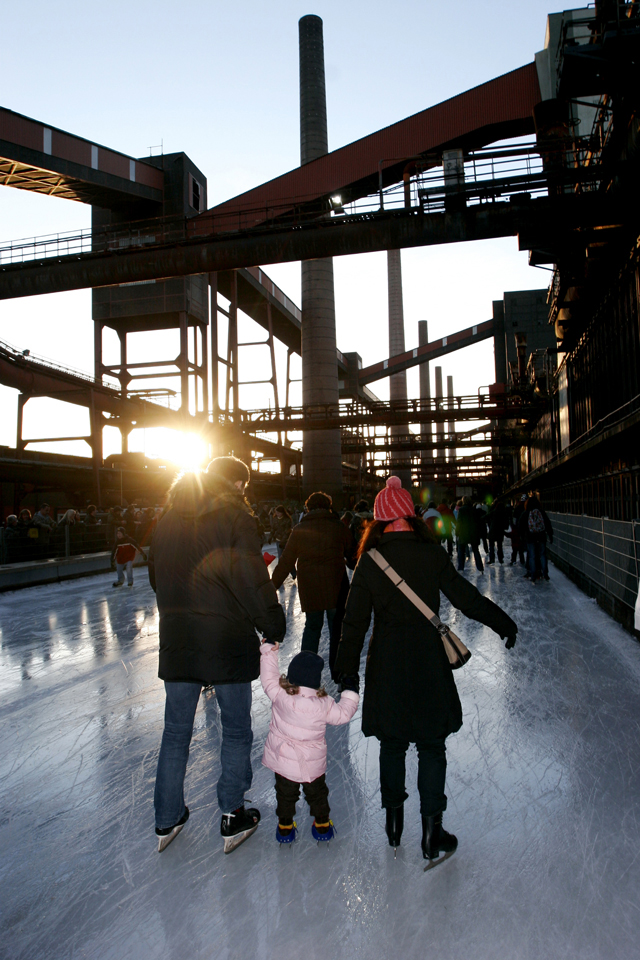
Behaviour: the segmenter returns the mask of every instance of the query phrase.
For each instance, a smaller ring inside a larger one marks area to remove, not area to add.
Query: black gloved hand
[[[516,640],[516,635],[514,635],[506,637],[505,648],[507,649],[511,649],[515,646]]]
[[[360,679],[358,675],[350,675],[352,676],[341,675],[339,683],[340,690],[341,692],[348,690],[359,694],[359,687]]]

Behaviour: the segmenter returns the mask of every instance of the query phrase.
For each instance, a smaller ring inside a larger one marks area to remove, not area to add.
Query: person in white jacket
[[[321,675],[324,664],[322,658],[310,651],[303,651],[293,658],[286,677],[278,671],[278,645],[265,642],[261,648],[260,680],[272,704],[272,715],[262,763],[275,772],[278,823],[275,838],[281,843],[290,843],[296,840],[297,830],[294,820],[296,803],[299,798],[301,784],[313,818],[311,832],[315,841],[330,841],[334,835],[325,776],[327,764],[326,724],[340,725],[348,722],[355,714],[359,700],[356,678],[353,684],[354,689],[343,689],[339,703],[327,695],[321,684]]]

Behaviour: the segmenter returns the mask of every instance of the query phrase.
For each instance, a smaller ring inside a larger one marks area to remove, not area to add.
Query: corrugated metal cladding
[[[88,141],[52,127],[47,127],[40,123],[6,109],[0,107],[0,139],[8,144],[41,152],[66,161],[87,166],[127,180],[134,179],[139,183],[160,190],[164,188],[164,177],[162,171],[155,167],[104,147],[98,147]],[[131,177],[131,163],[135,163],[135,177]]]
[[[352,143],[217,206],[201,215],[203,222],[208,215],[231,214],[238,211],[277,205],[289,200],[305,202],[330,194],[377,173],[379,160],[387,158],[402,158],[424,153],[490,125],[516,123],[530,118],[534,107],[541,99],[535,63],[531,63],[434,106]]]

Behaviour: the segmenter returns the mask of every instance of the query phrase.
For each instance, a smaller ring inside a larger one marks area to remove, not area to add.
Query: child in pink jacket
[[[264,642],[261,648],[260,680],[272,704],[272,715],[262,763],[275,773],[278,824],[275,838],[282,843],[291,843],[296,839],[295,808],[302,787],[313,817],[312,834],[317,841],[330,841],[334,835],[333,823],[329,819],[330,810],[325,776],[327,764],[326,724],[339,725],[348,722],[355,714],[359,699],[358,692],[344,690],[338,703],[321,687],[321,675],[324,663],[321,657],[309,651],[302,651],[291,660],[287,676],[280,675],[278,663],[278,645]]]

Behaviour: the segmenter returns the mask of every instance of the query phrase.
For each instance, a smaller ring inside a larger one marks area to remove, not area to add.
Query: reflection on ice
[[[459,837],[459,851],[445,866],[423,875],[414,752],[409,752],[405,834],[395,862],[386,841],[379,803],[377,742],[361,738],[358,713],[349,726],[327,729],[332,815],[340,832],[327,849],[312,842],[307,808],[298,806],[300,838],[292,850],[276,845],[272,774],[259,764],[269,719],[269,705],[257,682],[254,687],[254,785],[250,795],[264,816],[257,834],[230,857],[223,857],[214,788],[221,742],[216,695],[204,694],[197,714],[186,786],[192,818],[176,842],[158,857],[153,830],[152,791],[162,726],[163,688],[156,676],[157,620],[154,598],[141,570],[132,591],[112,591],[109,575],[0,597],[0,941],[7,960],[78,957],[106,960],[297,958],[460,958],[627,960],[638,951],[640,888],[638,801],[640,647],[557,571],[548,586],[523,583],[517,568],[491,567],[483,578],[469,573],[482,591],[505,607],[520,625],[519,642],[511,653],[485,628],[443,609],[474,655],[457,677],[465,716],[463,729],[448,741],[447,824]],[[283,667],[299,648],[302,621],[295,584],[280,591],[291,631],[282,652]]]

